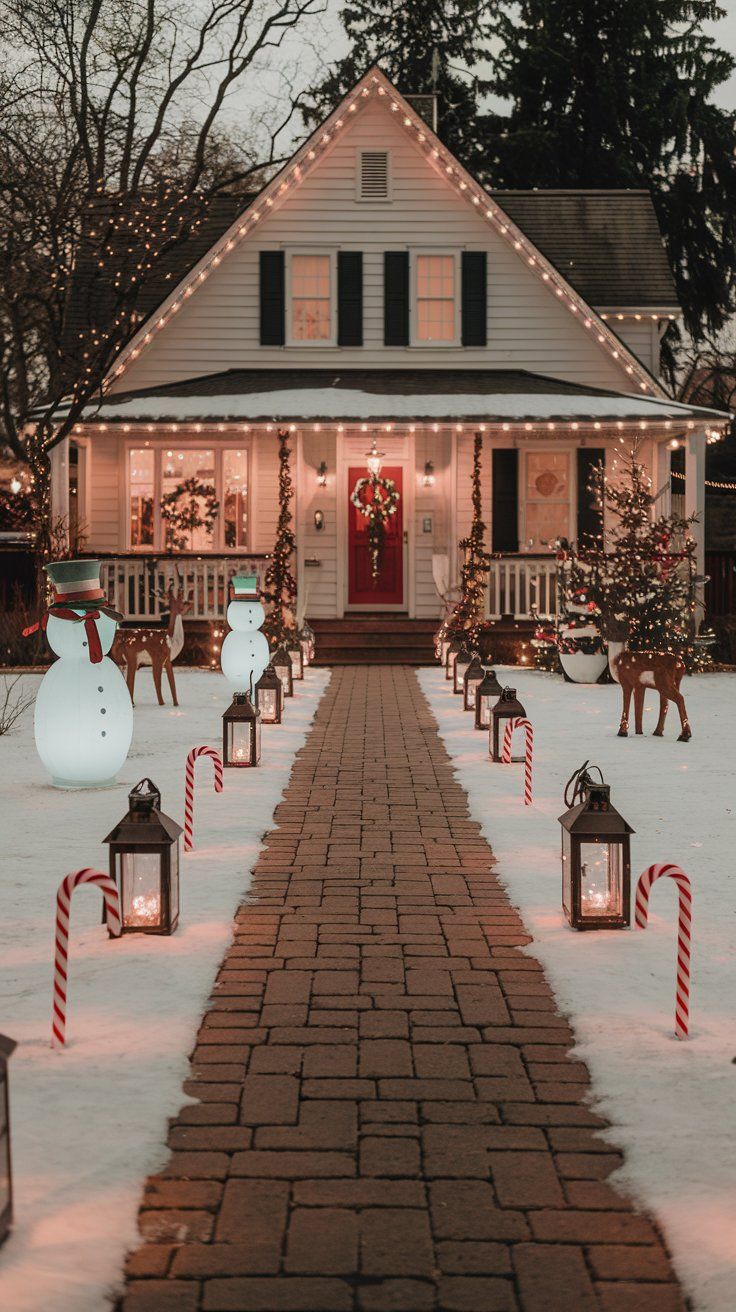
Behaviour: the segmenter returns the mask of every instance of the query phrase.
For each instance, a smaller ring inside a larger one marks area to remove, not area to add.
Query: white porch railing
[[[516,619],[530,619],[536,616],[545,619],[553,617],[556,613],[556,561],[554,556],[518,555],[491,560],[488,593],[488,611],[490,619],[496,619],[508,614]]]
[[[126,620],[143,621],[156,621],[166,609],[165,600],[156,595],[167,591],[170,585],[182,588],[185,598],[191,594],[192,607],[185,618],[196,620],[224,619],[228,601],[228,585],[234,574],[255,570],[262,578],[267,564],[264,556],[213,556],[191,557],[178,555],[174,557],[119,556],[101,561],[101,583],[112,605],[123,614]]]

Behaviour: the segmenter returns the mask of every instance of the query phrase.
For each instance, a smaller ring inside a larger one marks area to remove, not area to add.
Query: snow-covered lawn
[[[515,686],[535,729],[534,806],[523,807],[522,765],[496,766],[487,757],[487,735],[475,731],[439,669],[420,670],[419,677],[476,818],[498,857],[497,871],[535,940],[531,950],[544,963],[562,1009],[572,1017],[580,1056],[587,1061],[602,1114],[611,1119],[613,1140],[627,1152],[619,1182],[660,1218],[680,1277],[700,1312],[726,1312],[736,1301],[736,675],[718,674],[686,679],[683,686],[694,736],[690,744],[677,743],[677,712],[671,707],[664,740],[653,738],[656,694],[648,694],[644,737],[617,738],[621,693],[617,686],[576,686],[535,670],[499,669],[500,681]],[[652,889],[648,930],[575,933],[561,914],[560,827],[564,782],[586,758],[601,766],[615,804],[637,831],[632,840],[632,883],[651,862],[669,860],[681,864],[693,883],[693,970],[690,1041],[678,1042],[673,1033],[677,899],[673,881],[662,880]]]
[[[283,726],[263,726],[263,764],[255,771],[226,771],[224,792],[214,794],[211,762],[198,762],[194,822],[195,851],[181,861],[181,921],[172,938],[131,935],[111,943],[100,925],[101,899],[97,889],[79,888],[72,903],[67,1049],[60,1053],[49,1048],[55,891],[64,874],[87,865],[107,869],[107,850],[100,842],[127,808],[127,793],[139,779],[149,775],[161,790],[163,810],[182,822],[184,766],[187,750],[204,742],[221,747],[221,715],[231,699],[222,675],[176,669],[180,708],[156,706],[150,674],[138,673],[133,745],[115,789],[61,793],[50,785],[35,752],[31,709],[14,732],[0,739],[0,1030],[20,1043],[11,1065],[11,1110],[16,1222],[14,1232],[0,1251],[0,1307],[13,1312],[100,1312],[119,1274],[124,1254],[136,1241],[136,1212],[144,1177],[164,1164],[166,1119],[180,1107],[188,1057],[215,974],[230,939],[233,915],[248,886],[260,843],[286,785],[295,751],[302,745],[329,675],[312,669],[287,707]],[[24,686],[34,691],[39,678],[28,675]]]

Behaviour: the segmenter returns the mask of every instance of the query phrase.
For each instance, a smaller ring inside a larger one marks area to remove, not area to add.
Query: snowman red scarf
[[[98,631],[95,622],[103,614],[114,620],[119,621],[124,617],[108,605],[103,605],[94,610],[87,611],[83,614],[79,614],[67,606],[55,601],[39,621],[22,630],[22,634],[25,638],[40,630],[45,633],[49,617],[76,622],[84,622],[87,638],[90,662],[94,664],[101,662],[103,655]],[[65,601],[83,600],[88,601],[90,597],[89,592],[85,594],[66,593]],[[100,589],[98,596],[104,598],[104,592]]]

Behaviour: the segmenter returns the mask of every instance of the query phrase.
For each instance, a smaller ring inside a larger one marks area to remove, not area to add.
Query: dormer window
[[[331,292],[333,259],[329,253],[292,253],[290,261],[290,294],[291,302],[290,325],[290,338],[292,342],[317,343],[329,343],[333,336],[331,304],[332,298]]]
[[[365,201],[384,201],[389,199],[389,152],[385,150],[361,150],[358,155],[358,166],[357,189],[358,199]]]
[[[451,253],[417,254],[415,265],[415,340],[419,343],[454,344],[458,339],[457,291],[457,257]]]

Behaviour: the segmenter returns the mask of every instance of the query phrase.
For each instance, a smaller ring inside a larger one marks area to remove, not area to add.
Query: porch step
[[[405,615],[392,615],[362,612],[339,619],[310,619],[316,638],[316,665],[348,664],[392,664],[427,665],[433,662],[433,638],[439,623],[437,619],[414,620]]]

